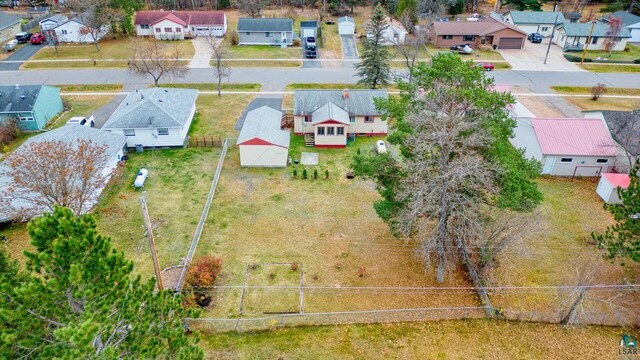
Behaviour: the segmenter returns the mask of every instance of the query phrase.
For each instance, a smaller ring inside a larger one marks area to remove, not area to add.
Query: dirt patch
[[[551,102],[547,99],[543,97],[533,96],[516,96],[516,99],[521,103],[534,114],[538,117],[564,117],[563,112],[559,109]],[[534,93],[527,88],[518,86],[513,88],[511,91],[515,93],[526,94]]]
[[[161,271],[161,276],[164,289],[171,289],[175,288],[178,283],[182,270],[184,266],[180,265],[176,266],[172,266],[165,269]]]

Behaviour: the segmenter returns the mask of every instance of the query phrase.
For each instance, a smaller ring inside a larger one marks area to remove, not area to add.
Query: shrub
[[[292,271],[296,271],[297,270],[299,266],[297,262],[293,262],[292,264],[291,262],[291,269]]]
[[[239,36],[237,31],[235,30],[233,30],[229,32],[229,37],[231,45],[235,46],[239,44]]]
[[[297,169],[294,169],[293,172],[293,178],[297,178],[298,174]]]
[[[302,174],[302,178],[306,180],[308,178],[308,174],[306,169],[303,169]]]
[[[209,255],[199,258],[192,262],[188,269],[185,281],[191,290],[191,297],[196,304],[202,307],[208,306],[212,301],[212,297],[205,291],[205,288],[213,286],[221,270],[221,259]]]
[[[640,64],[640,58],[638,59],[633,60],[633,63],[638,64]]]
[[[607,94],[607,89],[606,85],[602,83],[598,83],[598,84],[594,86],[591,88],[592,100],[595,101],[603,94]]]
[[[314,169],[314,171],[313,175],[314,179],[318,179],[318,173],[317,169]]]
[[[301,40],[298,38],[294,38],[292,42],[292,46],[297,47],[301,46]]]
[[[0,124],[0,149],[3,149],[19,136],[20,132],[17,122],[14,118],[8,118],[7,120]]]
[[[329,170],[327,170],[329,169],[325,170],[325,179],[329,179]]]
[[[366,267],[360,267],[358,271],[358,277],[363,277],[367,274]]]
[[[581,62],[582,59],[581,56],[577,56],[569,54],[564,54],[565,59],[566,59],[571,62]],[[593,60],[585,57],[584,62],[592,62]]]

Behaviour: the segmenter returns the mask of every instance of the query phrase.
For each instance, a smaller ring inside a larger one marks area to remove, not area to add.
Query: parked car
[[[305,52],[305,57],[308,58],[315,58],[317,57],[317,53],[315,49],[315,48],[313,49],[307,49]]]
[[[138,173],[136,178],[134,182],[134,186],[135,188],[139,188],[143,187],[147,177],[148,177],[148,170],[144,168],[142,168]]]
[[[541,43],[543,39],[542,35],[538,33],[530,33],[532,34],[528,34],[527,39],[533,43]]]
[[[95,122],[94,117],[92,114],[89,118],[81,116],[77,116],[70,118],[68,122],[67,121],[67,125],[78,125],[90,127],[94,127],[95,126]]]
[[[308,49],[311,45],[312,46],[315,48],[316,44],[316,41],[315,37],[312,36],[306,37],[305,42]]]
[[[336,24],[335,23],[335,20],[331,18],[328,18],[324,20],[325,24],[332,25]]]
[[[18,44],[18,40],[11,40],[5,44],[2,49],[6,52],[15,51],[16,48]]]
[[[16,40],[20,43],[27,43],[30,39],[33,34],[32,34],[29,32],[21,32],[17,34],[16,35]]]
[[[32,35],[30,39],[30,43],[34,45],[38,45],[44,43],[46,43],[46,38],[43,34],[39,33],[35,33],[37,34]]]
[[[478,62],[476,65],[483,68],[483,69],[487,71],[491,71],[494,70],[494,64],[487,62]]]
[[[480,14],[474,13],[472,16],[467,18],[466,21],[475,22],[480,20],[481,18]]]
[[[453,52],[457,52],[460,54],[471,54],[473,51],[469,44],[459,44],[461,45],[456,45],[451,47],[450,50]]]

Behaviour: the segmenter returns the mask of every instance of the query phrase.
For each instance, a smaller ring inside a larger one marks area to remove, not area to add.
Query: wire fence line
[[[194,255],[204,227],[215,193],[229,145],[230,139],[226,138],[224,141],[222,149],[207,198],[204,208],[198,223],[186,258],[184,260],[182,270],[174,291],[181,291],[188,267]]]

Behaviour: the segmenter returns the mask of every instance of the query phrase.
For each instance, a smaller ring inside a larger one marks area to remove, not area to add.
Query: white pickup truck
[[[95,126],[95,122],[94,117],[92,114],[91,116],[87,118],[88,117],[77,116],[73,117],[68,120],[67,125],[78,125],[90,127],[94,127]]]

